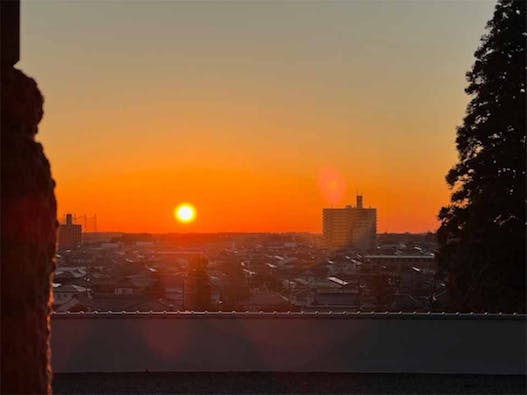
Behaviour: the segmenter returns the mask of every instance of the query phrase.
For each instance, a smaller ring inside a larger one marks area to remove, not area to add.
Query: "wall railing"
[[[201,372],[358,372],[403,373],[492,374],[526,374],[526,316],[517,314],[386,313],[314,312],[269,313],[257,312],[134,312],[90,312],[86,313],[54,313],[51,321],[52,331],[51,342],[53,370],[57,372],[138,372],[142,371]]]

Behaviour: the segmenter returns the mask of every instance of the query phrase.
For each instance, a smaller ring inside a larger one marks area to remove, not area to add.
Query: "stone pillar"
[[[34,140],[43,114],[43,98],[35,81],[14,67],[18,60],[19,48],[19,1],[1,1],[1,72],[0,76],[1,90],[1,179],[1,323],[0,350],[1,371],[0,392],[8,394],[50,394],[51,370],[49,364],[49,310],[51,277],[53,273],[57,223],[53,181],[50,174],[50,168],[41,145]]]

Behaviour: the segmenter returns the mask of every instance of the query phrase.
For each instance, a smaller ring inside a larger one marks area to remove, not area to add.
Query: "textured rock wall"
[[[35,394],[50,393],[49,338],[49,320],[50,282],[54,266],[54,260],[57,223],[53,181],[50,174],[50,167],[41,145],[34,140],[43,114],[43,99],[35,81],[13,67],[3,65],[1,73],[1,345],[1,393],[14,394]]]

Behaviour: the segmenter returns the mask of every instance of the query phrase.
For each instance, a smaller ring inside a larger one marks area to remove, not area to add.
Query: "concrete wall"
[[[52,316],[52,363],[54,372],[196,371],[379,372],[506,374],[526,374],[526,317],[514,315],[384,314],[352,313],[85,313],[65,313]]]

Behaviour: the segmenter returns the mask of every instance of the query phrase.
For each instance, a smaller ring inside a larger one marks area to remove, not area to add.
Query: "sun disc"
[[[189,223],[194,221],[196,217],[196,211],[193,205],[189,203],[181,203],[174,211],[174,215],[177,221],[181,222],[182,223]]]

